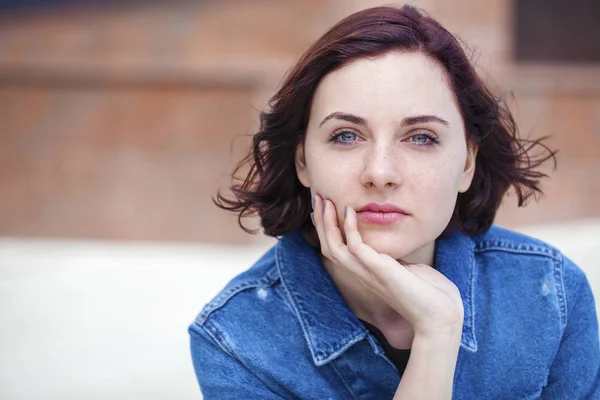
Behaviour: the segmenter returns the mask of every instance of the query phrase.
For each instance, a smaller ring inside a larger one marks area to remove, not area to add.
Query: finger
[[[360,263],[348,250],[344,242],[343,235],[338,223],[336,209],[334,203],[329,200],[319,197],[315,202],[314,218],[317,225],[322,246],[321,251],[324,256],[334,262],[336,266],[345,269],[359,278],[364,279],[369,278],[365,268]]]
[[[337,212],[334,202],[324,199],[323,217],[323,221],[324,231],[328,244],[330,248],[335,247],[345,246],[342,235],[341,231],[338,224]]]
[[[339,226],[336,207],[334,203],[328,200],[325,200],[325,208],[323,218],[324,231],[331,255],[331,259],[351,272],[356,273],[364,269],[360,264],[360,262],[349,252],[345,243],[343,233]]]
[[[329,258],[330,251],[325,233],[323,221],[323,211],[324,199],[320,195],[316,194],[315,195],[313,215],[313,221],[316,229],[320,244],[321,252],[324,256]]]
[[[344,227],[348,251],[363,265],[371,270],[377,280],[382,282],[386,282],[391,274],[395,273],[400,275],[401,280],[409,282],[415,279],[409,269],[388,255],[380,254],[364,242],[358,228],[357,215],[354,209],[348,206],[344,223]]]
[[[334,204],[328,200],[324,200],[325,208],[323,215],[323,222],[322,222],[325,238],[329,251],[328,258],[335,262],[338,266],[343,268],[350,272],[358,278],[368,283],[373,282],[369,269],[364,266],[355,256],[350,253],[344,239],[345,233],[340,227],[338,222],[336,209]]]
[[[337,263],[347,261],[347,255],[349,255],[346,248],[341,231],[338,224],[337,213],[335,205],[332,201],[323,198],[323,227],[324,237],[329,251],[328,258]]]

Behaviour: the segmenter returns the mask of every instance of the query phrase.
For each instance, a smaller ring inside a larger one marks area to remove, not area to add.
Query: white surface
[[[200,308],[232,277],[255,261],[270,244],[248,247],[35,240],[0,239],[0,398],[4,400],[73,399],[201,399],[189,354],[187,328]],[[600,299],[600,276],[596,260],[600,259],[600,220],[525,229],[521,230],[556,245],[585,270],[596,294]]]
[[[201,399],[194,374],[189,351],[187,328],[202,305],[212,298],[230,278],[247,267],[263,253],[265,247],[239,247],[186,245],[97,243],[23,240],[0,239],[0,398],[4,400],[45,399]]]

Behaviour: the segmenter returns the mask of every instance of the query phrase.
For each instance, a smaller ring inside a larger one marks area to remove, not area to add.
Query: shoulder
[[[583,288],[589,288],[589,283],[583,270],[565,255],[555,246],[533,237],[498,226],[492,226],[487,232],[473,236],[474,250],[479,265],[478,273],[490,276],[509,287],[520,289],[525,285],[529,284],[539,287],[540,294],[553,293],[560,313],[561,321],[565,325],[569,313],[576,302],[579,291]],[[520,282],[514,282],[517,277]]]
[[[243,358],[244,354],[253,352],[250,348],[254,345],[263,344],[269,347],[277,330],[278,334],[293,336],[301,333],[301,328],[298,322],[294,309],[291,304],[288,293],[281,280],[278,257],[281,252],[279,248],[282,242],[278,242],[247,270],[233,278],[210,302],[205,305],[196,317],[193,323],[197,329],[202,329],[224,350],[233,355]]]
[[[271,365],[282,362],[280,353],[271,351],[274,343],[287,343],[287,351],[309,360],[310,355],[304,347],[304,341],[298,339],[303,337],[302,327],[291,303],[288,292],[282,283],[277,259],[280,242],[265,253],[262,257],[247,270],[233,278],[197,315],[190,328],[190,332],[201,333],[203,341],[196,340],[195,349],[204,346],[214,346],[245,365],[247,368],[260,370],[260,365]]]
[[[209,302],[205,305],[195,319],[196,323],[201,326],[205,324],[212,314],[228,306],[228,303],[247,292],[273,286],[279,279],[276,262],[276,246],[274,246],[263,254],[261,258],[253,264],[250,268],[236,276]]]
[[[529,268],[550,268],[562,286],[577,286],[587,282],[584,272],[573,261],[563,254],[561,250],[553,245],[531,236],[494,225],[488,231],[472,237],[475,253],[485,258],[501,261],[504,267]]]

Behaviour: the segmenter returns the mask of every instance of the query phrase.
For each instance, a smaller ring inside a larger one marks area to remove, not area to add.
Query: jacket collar
[[[368,332],[348,306],[324,268],[315,249],[308,244],[300,231],[296,230],[292,233],[282,237],[277,245],[276,257],[279,274],[300,322],[314,362],[318,366],[326,364],[337,357],[350,347],[368,336]],[[461,346],[471,352],[477,351],[477,344],[474,332],[474,311],[472,302],[474,293],[474,262],[473,243],[469,237],[457,231],[452,237],[438,239],[436,243],[436,268],[457,286],[463,300],[465,314],[461,342]]]
[[[466,351],[477,352],[477,341],[475,335],[475,311],[474,307],[475,285],[475,256],[474,249],[475,245],[471,237],[458,230],[451,237],[439,238],[436,241],[436,248],[435,255],[436,269],[456,285],[459,290],[463,302],[464,312],[464,317],[461,341],[461,345]]]

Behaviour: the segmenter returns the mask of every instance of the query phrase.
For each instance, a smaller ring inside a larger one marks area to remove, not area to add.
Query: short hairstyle
[[[468,234],[484,232],[491,226],[505,193],[512,185],[518,197],[518,205],[523,206],[531,196],[541,195],[540,180],[548,175],[534,169],[551,157],[556,165],[555,152],[542,143],[545,137],[535,140],[518,138],[515,122],[505,102],[493,95],[476,72],[457,39],[435,20],[410,6],[398,7],[376,7],[357,12],[340,21],[312,45],[289,72],[281,87],[269,101],[267,110],[260,113],[260,130],[252,136],[252,144],[247,154],[235,167],[230,188],[234,198],[228,198],[219,191],[214,201],[220,208],[238,213],[238,222],[245,231],[253,232],[243,225],[242,218],[259,215],[264,234],[275,237],[286,234],[297,228],[314,229],[309,217],[312,210],[310,190],[301,184],[295,170],[295,151],[305,138],[312,100],[317,87],[323,77],[357,59],[378,56],[390,51],[419,52],[437,61],[444,69],[464,122],[466,139],[478,147],[474,176],[469,191],[459,193],[453,215],[443,234],[450,234],[459,229]],[[533,148],[540,148],[542,152],[532,156]]]

